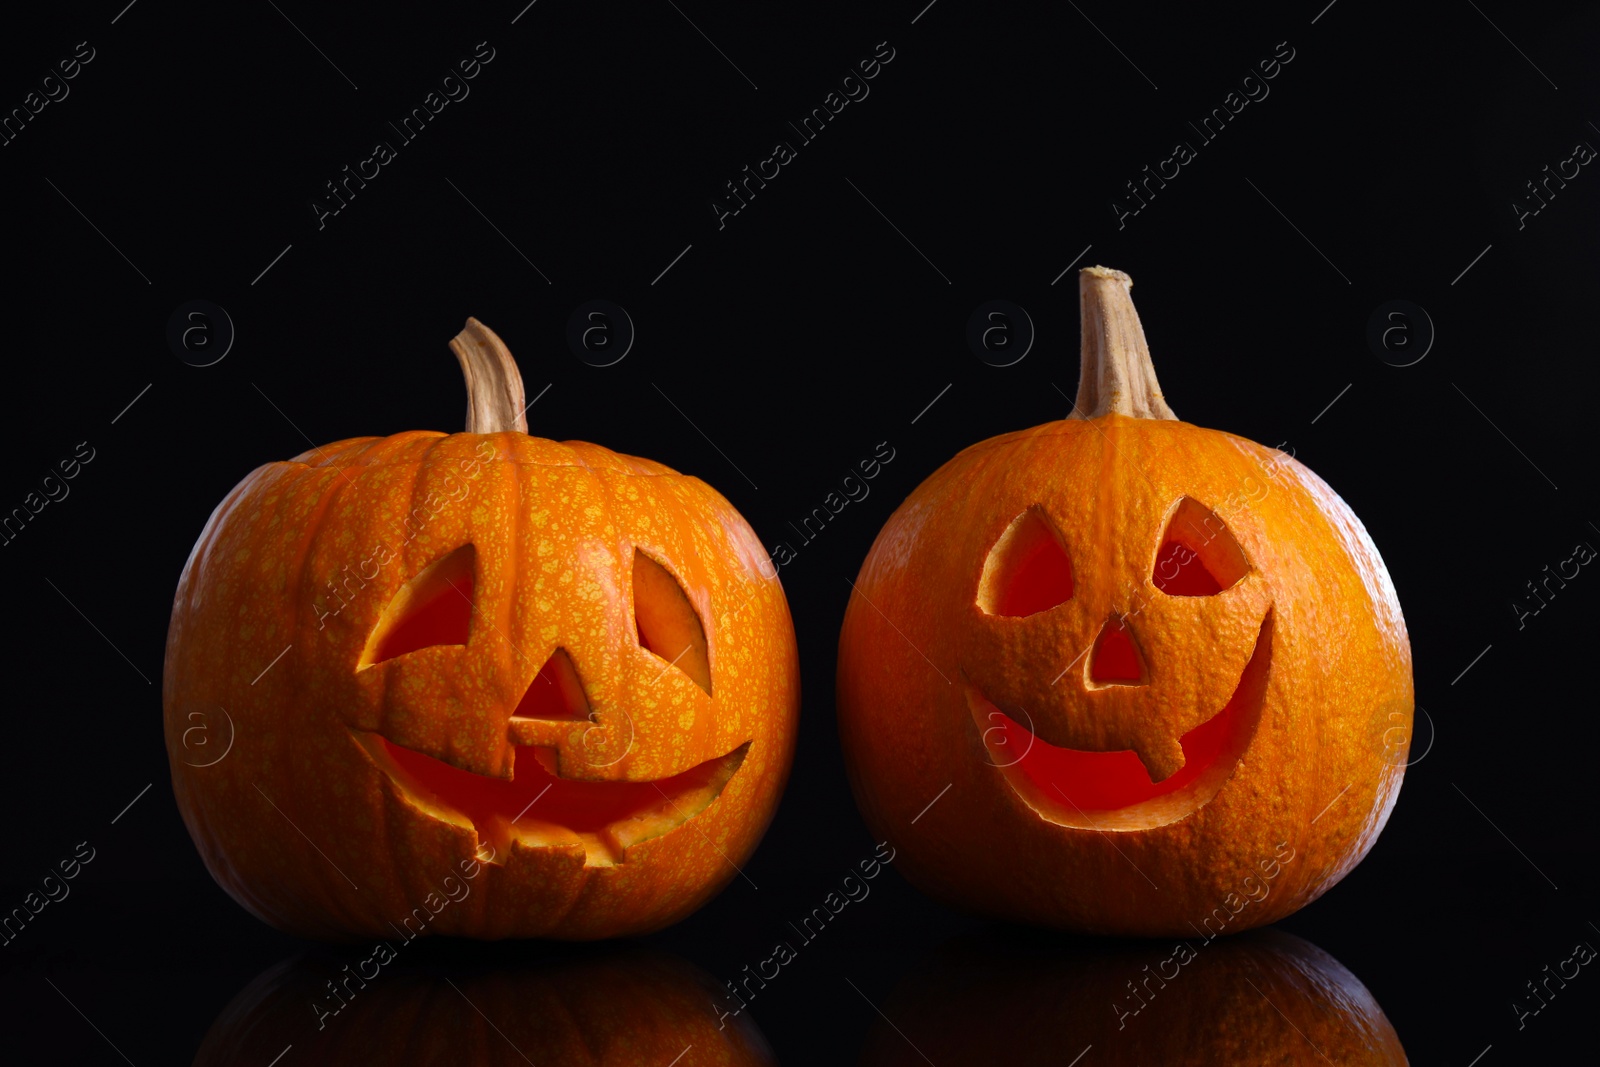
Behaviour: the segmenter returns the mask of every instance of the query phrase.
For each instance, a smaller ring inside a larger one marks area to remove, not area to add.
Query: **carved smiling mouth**
[[[1267,612],[1251,655],[1232,694],[1222,709],[1181,737],[1185,760],[1181,770],[1156,783],[1134,750],[1089,751],[1051,745],[994,705],[974,687],[967,687],[969,707],[991,759],[1013,790],[1040,815],[1057,824],[1095,830],[1139,830],[1177,821],[1208,803],[1232,773],[1253,738],[1260,718],[1271,656],[1272,614]]]
[[[651,781],[594,781],[561,777],[557,749],[549,743],[575,727],[600,728],[570,653],[559,647],[552,652],[510,715],[511,777],[502,778],[470,772],[369,731],[351,729],[353,737],[408,801],[439,820],[474,829],[480,841],[493,845],[495,862],[503,862],[514,841],[533,847],[582,847],[586,867],[610,867],[624,862],[628,847],[670,832],[698,815],[716,800],[743,762],[751,742],[669,777]],[[468,646],[474,614],[476,548],[469,542],[424,568],[394,599],[369,638],[359,671],[376,669],[379,664],[436,646]],[[680,584],[660,563],[636,550],[633,571],[636,630],[640,647],[664,662],[663,672],[676,668],[711,695],[711,684],[704,631]]]
[[[611,866],[624,862],[627,847],[671,831],[704,811],[717,797],[742,764],[750,746],[748,741],[724,756],[709,760],[671,777],[652,781],[587,781],[562,778],[556,772],[555,752],[547,747],[515,746],[514,778],[502,779],[473,773],[395,743],[375,733],[352,731],[358,742],[410,801],[444,821],[470,824],[481,839],[493,845],[498,862],[503,862],[513,841],[536,847],[582,845],[586,867]]]

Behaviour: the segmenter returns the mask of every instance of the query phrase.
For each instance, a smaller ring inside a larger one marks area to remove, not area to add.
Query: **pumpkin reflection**
[[[1335,1063],[1343,1065],[1396,1065],[1408,1063],[1398,1035],[1369,991],[1347,968],[1313,944],[1278,930],[1263,929],[1226,939],[1150,944],[1089,943],[1065,940],[1023,941],[1017,931],[999,930],[946,942],[925,966],[917,966],[881,1006],[888,1023],[879,1018],[871,1030],[860,1063],[873,1067],[924,1065],[1071,1064],[1092,1047],[1083,1064],[1202,1065]]]
[[[567,956],[532,964],[493,966],[431,963],[424,959],[394,962],[365,982],[355,971],[357,957],[320,952],[290,958],[262,973],[232,1000],[213,1023],[194,1061],[196,1066],[266,1064],[292,1045],[283,1065],[509,1065],[545,1067],[615,1065],[769,1065],[777,1062],[748,1012],[720,1020],[711,1006],[719,988],[707,974],[681,959],[656,952],[635,951],[601,956]]]

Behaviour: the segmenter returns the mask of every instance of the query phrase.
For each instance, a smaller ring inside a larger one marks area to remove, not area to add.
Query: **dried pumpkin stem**
[[[525,393],[519,370],[507,347],[493,331],[473,317],[469,317],[463,330],[449,343],[461,366],[466,382],[468,401],[466,431],[470,433],[490,433],[511,430],[527,433]]]
[[[1100,266],[1092,266],[1080,270],[1081,368],[1076,403],[1069,418],[1090,419],[1113,413],[1134,417],[1176,420],[1176,416],[1164,400],[1152,364],[1146,339],[1130,294],[1132,279],[1125,273]]]

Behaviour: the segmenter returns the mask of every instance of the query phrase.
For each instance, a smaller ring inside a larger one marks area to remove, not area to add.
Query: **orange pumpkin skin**
[[[684,917],[717,893],[753,851],[777,805],[792,759],[798,712],[798,660],[786,600],[755,535],[730,504],[707,484],[658,464],[581,442],[559,443],[509,431],[485,434],[418,432],[343,441],[252,472],[216,509],[183,571],[171,618],[164,676],[165,727],[177,804],[207,866],[221,886],[258,917],[290,933],[331,939],[393,937],[398,929],[481,938],[593,939],[652,931]],[[709,804],[705,789],[649,800],[642,815],[587,839],[541,820],[538,802],[509,830],[510,811],[488,828],[396,771],[393,744],[488,780],[538,773],[537,753],[565,782],[658,783],[700,765],[738,764]],[[372,664],[369,646],[387,604],[424,568],[466,544],[474,546],[472,622],[466,645],[435,645]],[[641,644],[629,587],[638,552],[674,575],[703,626],[711,690]],[[557,648],[566,650],[594,714],[587,719],[513,721],[519,700]],[[194,755],[197,723],[221,749],[225,720],[233,743],[224,758]]]
[[[376,972],[357,963],[311,958],[287,961],[262,973],[232,1000],[213,1023],[195,1058],[193,1067],[220,1067],[267,1061],[278,1051],[292,1044],[294,1062],[311,1065],[432,1065],[459,1062],[492,1067],[662,1067],[680,1056],[677,1067],[770,1067],[777,1062],[749,1012],[720,1018],[712,1003],[726,994],[700,969],[666,954],[634,951],[612,956],[544,961],[532,965],[461,968],[391,963]]]
[[[1328,953],[1303,940],[1273,928],[1210,943],[1194,938],[1175,944],[1086,946],[1021,940],[1002,931],[963,938],[942,947],[882,1001],[884,1017],[894,1020],[894,1027],[875,1020],[859,1061],[865,1067],[924,1066],[930,1061],[942,1067],[986,1067],[991,1064],[1068,1065],[1092,1045],[1083,1063],[1208,1067],[1219,1064],[1335,1064],[1368,1067],[1398,1067],[1409,1063],[1400,1039],[1382,1009],[1360,980]]]
[[[1142,936],[1232,932],[1274,921],[1309,903],[1350,871],[1371,848],[1393,808],[1403,773],[1413,706],[1410,646],[1393,585],[1371,539],[1347,505],[1309,469],[1281,452],[1168,417],[1111,414],[1051,423],[970,446],[934,473],[893,513],[865,559],[843,623],[838,668],[838,720],[851,785],[869,827],[899,850],[898,868],[925,892],[947,903],[998,917],[1089,933]],[[1187,767],[1185,734],[1215,718],[1227,732],[1199,775],[1172,793],[1120,806],[1087,807],[1071,800],[1074,781],[1026,772],[1057,748],[1090,755],[1134,750],[1156,782]],[[1025,617],[995,613],[985,570],[1009,528],[1030,510],[1058,536],[1072,567],[1070,598]],[[1216,595],[1171,595],[1156,585],[1163,539],[1188,499],[1203,506],[1208,537],[1242,553],[1243,576]],[[1125,625],[1145,672],[1142,684],[1096,684],[1087,673],[1105,631]],[[1008,727],[1001,712],[1032,730]]]

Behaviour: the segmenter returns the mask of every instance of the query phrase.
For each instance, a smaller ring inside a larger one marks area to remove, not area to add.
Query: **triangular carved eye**
[[[712,688],[706,637],[700,618],[676,577],[658,562],[636,549],[632,571],[635,618],[640,646],[683,672],[710,695]]]
[[[404,585],[388,604],[370,635],[361,660],[361,668],[434,645],[466,645],[473,612],[475,549],[469,542],[430,564]]]
[[[986,560],[979,587],[978,606],[989,615],[1026,616],[1046,610],[1070,599],[1073,594],[1072,566],[1062,538],[1038,506],[1032,506],[1015,519],[997,541]]]
[[[1176,596],[1204,596],[1213,595],[1233,586],[1249,572],[1250,566],[1241,548],[1223,521],[1210,509],[1191,498],[1185,497],[1180,500],[1169,521],[1153,568],[1152,581],[1161,592]]]

